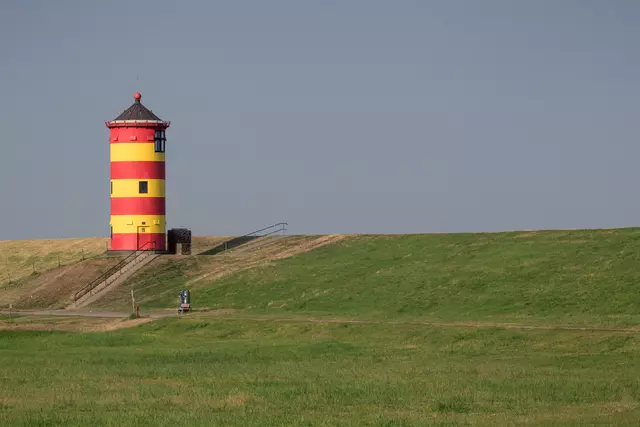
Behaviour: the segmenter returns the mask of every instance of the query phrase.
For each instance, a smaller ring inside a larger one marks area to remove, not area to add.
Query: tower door
[[[138,250],[150,241],[149,235],[145,234],[147,227],[148,226],[137,226],[137,244],[136,246]],[[148,245],[144,247],[145,250],[149,249],[153,249]]]

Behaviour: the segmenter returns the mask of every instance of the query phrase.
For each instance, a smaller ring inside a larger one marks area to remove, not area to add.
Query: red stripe
[[[110,129],[110,143],[118,143],[153,142],[154,140],[155,130],[152,128],[130,127],[118,127]]]
[[[138,234],[132,233],[130,234],[113,234],[111,240],[111,250],[136,250],[144,245],[148,242],[155,242],[155,245],[151,244],[146,245],[143,249],[147,250],[166,250],[166,243],[165,234]]]
[[[121,162],[111,162],[111,179],[165,179],[165,161],[123,161]]]
[[[131,234],[113,234],[111,241],[111,250],[136,250],[140,248],[151,250],[166,250],[165,235],[163,234],[137,234],[133,233]],[[145,244],[148,242],[153,242],[150,244]]]
[[[111,215],[165,215],[166,211],[166,198],[144,197],[123,197],[121,198],[111,198]]]

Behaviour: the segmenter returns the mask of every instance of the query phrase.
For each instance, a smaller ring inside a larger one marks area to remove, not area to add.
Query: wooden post
[[[61,265],[60,256],[58,253],[58,267],[62,266]]]
[[[136,305],[134,295],[134,291],[132,287],[131,291],[132,303],[133,313],[136,313]]]
[[[136,312],[136,317],[140,317],[139,314],[139,306],[137,303],[135,307],[136,309],[135,314]]]

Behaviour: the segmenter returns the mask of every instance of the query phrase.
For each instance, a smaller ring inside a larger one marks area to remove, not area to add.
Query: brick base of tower
[[[133,251],[137,250],[162,251],[166,250],[166,234],[146,233],[142,233],[138,234],[133,233],[129,234],[113,234],[111,240],[111,251]]]

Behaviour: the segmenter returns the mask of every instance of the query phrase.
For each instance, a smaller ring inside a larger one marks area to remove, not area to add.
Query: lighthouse
[[[110,148],[111,212],[110,211],[111,251],[134,251],[139,250],[166,251],[165,156],[166,140],[165,131],[170,126],[170,122],[162,120],[141,103],[141,93],[135,93],[133,104],[115,119],[104,123],[110,131],[109,136]]]

